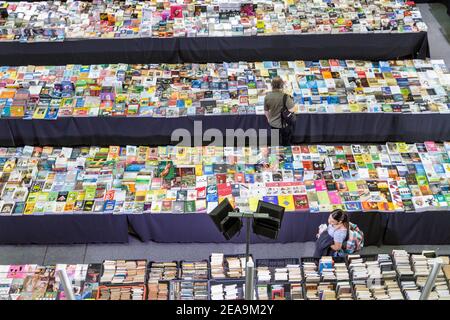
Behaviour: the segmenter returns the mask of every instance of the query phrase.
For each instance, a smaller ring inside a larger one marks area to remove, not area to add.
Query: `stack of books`
[[[102,283],[107,283],[112,285],[123,284],[144,284],[145,282],[146,268],[147,264],[146,260],[105,260],[103,264],[103,274],[100,281]]]
[[[241,256],[226,256],[225,259],[227,270],[226,274],[227,278],[230,278],[237,279],[245,277],[246,258]],[[249,261],[253,261],[251,257],[249,257]]]
[[[1,2],[0,7],[7,9],[8,15],[0,20],[0,40],[28,42],[73,40],[78,39],[151,37],[160,38],[185,37],[209,37],[275,35],[314,33],[330,34],[335,33],[397,33],[427,31],[427,27],[423,21],[420,12],[413,2],[403,1],[378,1],[362,2],[351,0],[334,1],[332,11],[327,1],[306,2],[301,0],[287,1],[271,1],[261,0],[228,2],[219,0],[207,1],[166,1],[162,2],[146,1],[97,1],[87,2],[70,0],[62,2]]]
[[[0,67],[0,118],[13,118],[54,120],[61,117],[141,117],[170,118],[190,116],[231,115],[264,115],[264,98],[271,89],[271,79],[275,76],[283,77],[285,92],[291,95],[297,107],[296,112],[300,114],[307,113],[449,113],[449,97],[450,73],[443,60],[404,60],[379,62],[329,59],[316,61],[279,61],[194,64],[160,64],[130,65],[126,64]]]
[[[286,267],[288,271],[288,276],[289,282],[299,282],[303,281],[303,278],[301,273],[301,269],[299,264],[288,264]]]
[[[429,258],[422,254],[411,254],[411,261],[412,267],[416,279],[416,283],[422,292],[433,266],[435,258]],[[446,280],[442,267],[438,273],[437,279],[429,297],[430,300],[450,300],[450,295],[449,288],[447,278]]]
[[[244,286],[244,282],[223,282],[225,283],[211,284],[210,288],[211,300],[238,300],[243,298]]]
[[[226,278],[225,272],[224,261],[224,254],[222,253],[212,253],[210,258],[211,274],[211,278],[214,279],[222,279]]]
[[[145,291],[143,287],[139,286],[134,286],[130,287],[126,286],[115,286],[113,287],[99,287],[99,293],[98,300],[144,300]]]
[[[291,290],[290,292],[291,296],[291,300],[303,300],[305,299],[303,294],[302,287],[301,283],[291,283]]]
[[[171,288],[173,300],[208,300],[208,281],[176,281],[171,283]]]
[[[258,268],[257,266],[256,273],[257,281],[258,283],[265,282],[270,282],[272,279],[272,274],[270,269],[266,266],[259,266]]]
[[[143,299],[154,300],[239,300],[244,298],[245,283],[243,279],[222,278],[218,279],[208,275],[204,280],[195,280],[190,270],[194,262],[151,262],[147,271],[150,276],[141,283],[112,284],[113,279],[144,264],[145,260],[106,260],[101,271],[102,264],[81,264],[73,265],[61,264],[45,266],[35,265],[0,265],[0,300],[66,300],[57,271],[65,269],[74,287],[76,299],[127,300],[139,300]],[[333,263],[336,277],[342,280],[322,281],[320,268],[329,269],[330,259],[326,257],[320,259],[302,258],[301,271],[305,282],[286,281],[286,269],[298,272],[299,266],[294,264],[299,259],[269,259],[257,260],[258,270],[264,273],[269,270],[270,278],[258,276],[255,288],[255,297],[260,300],[301,300],[305,299],[312,300],[400,300],[404,299],[415,300],[419,298],[426,279],[436,258],[442,260],[443,268],[438,274],[437,280],[429,299],[449,300],[448,272],[449,257],[436,257],[435,253],[410,254],[403,250],[393,250],[392,255],[384,254],[366,256],[352,255],[348,256],[348,271],[350,280],[336,276],[344,273],[344,264]],[[177,279],[174,275],[168,276],[158,268],[167,268],[167,274],[172,269],[184,265],[186,271],[179,273],[189,280]],[[211,254],[213,267],[219,263],[226,263],[228,257],[220,253]],[[283,274],[282,279],[275,281],[276,273]],[[205,261],[199,261],[199,265],[203,271]],[[135,267],[125,268],[132,261]],[[302,277],[294,277],[297,281]]]
[[[176,262],[151,262],[149,268],[149,274],[148,276],[149,280],[157,280],[168,281],[176,279],[178,276],[178,267]]]
[[[147,299],[150,300],[168,300],[169,298],[169,282],[163,282],[156,280],[150,279],[148,280],[147,289],[148,295]]]
[[[421,293],[420,287],[417,284],[415,280],[414,272],[412,269],[410,262],[410,257],[409,253],[404,250],[393,250],[392,255],[395,263],[396,269],[400,282],[400,287],[404,295],[407,300],[419,300]]]
[[[208,280],[209,276],[208,271],[208,262],[206,261],[190,262],[183,261],[181,264],[181,274],[180,278],[184,280]]]

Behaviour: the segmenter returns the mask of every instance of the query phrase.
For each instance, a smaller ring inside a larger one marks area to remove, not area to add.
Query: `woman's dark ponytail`
[[[349,218],[348,213],[340,209],[336,209],[331,212],[331,217],[335,220],[339,222],[342,222],[346,229],[349,229]]]

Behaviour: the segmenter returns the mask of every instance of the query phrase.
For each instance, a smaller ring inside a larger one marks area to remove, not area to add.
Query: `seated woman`
[[[340,257],[344,256],[343,244],[347,240],[349,231],[349,217],[347,213],[339,209],[332,211],[328,219],[328,228],[323,225],[319,228],[319,232],[317,235],[318,239],[316,242],[316,250],[314,256],[319,258],[323,256],[327,256],[331,255],[336,257]]]

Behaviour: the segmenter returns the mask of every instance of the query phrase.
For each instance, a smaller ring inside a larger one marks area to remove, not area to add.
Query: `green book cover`
[[[323,205],[322,204],[326,205],[331,204],[330,201],[327,191],[318,191],[317,194],[318,199],[319,203],[319,204]]]
[[[187,212],[191,213],[196,211],[195,201],[186,201],[185,204],[185,212]]]
[[[445,194],[445,198],[447,202],[447,203],[450,207],[450,194]]]
[[[89,186],[85,188],[85,200],[94,200],[95,198],[96,190],[96,186]]]
[[[356,182],[354,181],[346,181],[346,184],[349,192],[358,192],[358,187]]]
[[[47,201],[51,202],[56,201],[57,198],[58,200],[58,192],[54,191],[52,191],[48,193],[48,196]]]
[[[71,191],[68,193],[67,202],[74,202],[76,201],[78,196],[78,192],[76,191]]]
[[[38,202],[42,202],[49,201],[48,199],[49,193],[47,192],[40,192],[38,193],[37,194],[37,200]]]
[[[417,181],[419,186],[423,186],[428,185],[428,180],[426,176],[418,175],[416,175],[416,179]]]
[[[27,202],[28,203],[35,203],[37,200],[37,193],[31,193],[28,195]]]

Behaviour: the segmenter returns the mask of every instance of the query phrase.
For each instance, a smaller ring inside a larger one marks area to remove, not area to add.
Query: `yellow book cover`
[[[34,119],[44,119],[47,109],[46,107],[37,107],[32,117]]]
[[[203,165],[201,164],[196,164],[195,167],[195,172],[196,176],[202,176],[203,174]]]
[[[408,153],[408,148],[407,144],[403,142],[398,142],[400,143],[396,143],[398,151],[401,153]]]
[[[265,24],[264,20],[258,20],[256,24],[257,29],[263,29],[265,28]]]
[[[162,189],[157,189],[159,190],[153,190],[153,197],[154,201],[161,201],[165,199],[166,197],[166,190]]]
[[[292,195],[280,195],[282,196],[278,196],[278,203],[279,205],[284,207],[286,211],[295,211],[295,207],[294,200]]]
[[[322,74],[324,79],[332,79],[332,75],[330,71],[323,71]]]
[[[74,202],[68,202],[65,204],[64,211],[65,212],[72,212],[74,209]]]
[[[366,163],[370,163],[374,162],[372,160],[372,158],[370,154],[362,154],[362,160]]]
[[[261,197],[249,197],[248,202],[249,200],[249,208],[251,212],[256,212],[259,200],[261,200]]]
[[[13,117],[22,118],[24,115],[24,106],[12,106],[10,109],[10,116]]]
[[[35,203],[29,203],[27,202],[25,207],[24,214],[25,215],[29,215],[33,214]]]
[[[140,191],[136,191],[135,196],[135,201],[137,202],[141,202],[145,201],[146,197],[146,195],[147,191],[145,190],[138,190]]]
[[[76,201],[83,201],[85,196],[85,191],[79,191],[77,195]]]
[[[268,69],[263,69],[265,68],[261,69],[260,70],[261,77],[269,77],[269,73]]]

